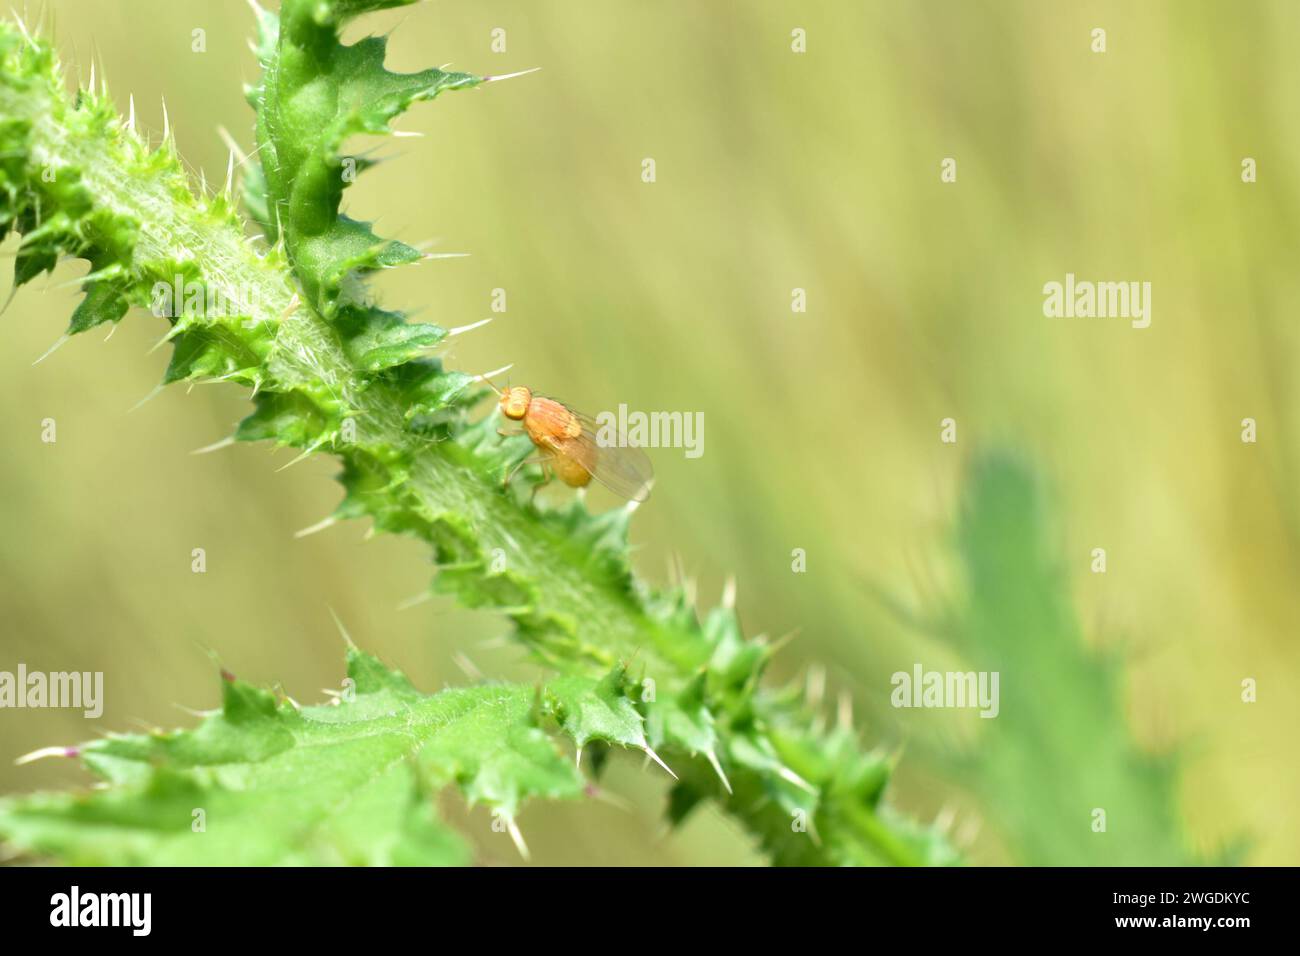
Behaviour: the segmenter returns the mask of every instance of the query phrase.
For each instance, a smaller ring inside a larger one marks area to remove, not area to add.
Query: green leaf
[[[371,656],[352,649],[349,654],[349,681],[334,703],[304,708],[235,679],[224,680],[222,709],[192,730],[107,738],[78,748],[85,765],[113,786],[83,794],[45,794],[0,800],[0,836],[16,847],[76,864],[110,865],[455,864],[469,860],[465,844],[438,819],[434,796],[448,786],[512,820],[528,797],[573,798],[582,794],[582,778],[539,725],[532,687],[490,685],[423,694]]]
[[[999,453],[979,457],[968,475],[957,537],[958,551],[967,582],[966,593],[941,627],[972,670],[1000,673],[998,718],[978,721],[978,737],[965,753],[952,754],[945,762],[982,797],[985,813],[1019,863],[1030,865],[1192,865],[1200,862],[1189,848],[1176,804],[1178,761],[1171,755],[1146,754],[1138,747],[1125,717],[1120,660],[1087,646],[1052,532],[1052,502],[1040,476],[1015,454]],[[1093,831],[1094,810],[1106,811],[1106,832]]]
[[[259,186],[266,196],[256,201],[255,212],[276,217],[276,234],[282,236],[293,266],[312,306],[329,319],[352,309],[343,292],[347,277],[416,261],[421,254],[408,246],[374,236],[368,225],[339,214],[342,192],[368,163],[340,153],[345,139],[356,134],[387,134],[390,121],[416,102],[432,99],[446,90],[470,88],[483,81],[474,75],[432,69],[402,75],[385,69],[386,39],[370,36],[348,47],[339,42],[338,33],[351,19],[369,10],[406,5],[410,0],[387,0],[383,3],[330,0],[284,0],[277,24],[269,14],[260,15],[259,54],[265,71],[261,82],[248,93],[258,115],[257,134],[261,165]]]
[[[646,747],[642,716],[627,695],[626,669],[619,665],[597,683],[578,677],[561,677],[548,686],[547,699],[564,729],[581,748],[593,740],[641,749]]]
[[[363,312],[355,312],[349,316],[345,335],[346,347],[350,358],[357,368],[369,373],[402,365],[424,354],[446,336],[445,331],[434,325],[406,323],[402,316],[376,309],[370,309]]]

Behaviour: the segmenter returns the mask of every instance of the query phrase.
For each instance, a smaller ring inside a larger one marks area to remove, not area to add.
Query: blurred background
[[[710,605],[733,574],[748,631],[800,635],[773,665],[773,680],[802,680],[811,666],[854,697],[867,741],[904,749],[892,801],[921,819],[950,815],[973,863],[1110,861],[1090,832],[1088,782],[1127,748],[1169,771],[1129,821],[1204,857],[1239,843],[1249,864],[1300,864],[1300,482],[1298,194],[1300,5],[1290,2],[697,2],[437,0],[365,20],[351,35],[391,31],[390,69],[446,64],[475,73],[542,72],[416,107],[396,124],[424,138],[382,141],[385,162],[347,192],[346,210],[389,236],[471,255],[385,274],[383,300],[448,328],[491,316],[493,289],[506,289],[507,309],[490,326],[454,340],[447,363],[474,373],[514,362],[511,377],[593,412],[618,406],[705,413],[704,456],[656,451],[657,490],[632,527],[642,576],[664,585],[678,559]],[[423,547],[348,524],[299,540],[340,498],[326,458],[275,473],[293,454],[250,445],[196,457],[188,452],[224,437],[250,407],[236,387],[172,388],[131,412],[162,376],[161,322],[133,314],[107,343],[97,330],[32,366],[67,325],[83,263],[20,290],[0,323],[0,669],[104,671],[105,714],[93,723],[65,711],[0,711],[0,793],[87,782],[71,763],[12,764],[25,752],[109,731],[184,724],[219,700],[214,657],[237,674],[312,702],[341,679],[343,646],[330,607],[358,640],[428,690],[468,680],[452,661],[459,651],[492,677],[532,676],[502,621],[438,600],[399,610],[430,578]],[[252,116],[239,85],[256,77],[250,10],[229,0],[54,0],[55,41],[72,76],[98,61],[122,110],[133,93],[140,123],[160,132],[164,96],[182,156],[219,183],[227,161],[218,126],[250,149]],[[746,836],[712,810],[665,834],[662,780],[629,761],[614,766],[609,784],[631,807],[530,805],[520,819],[537,863],[746,864],[760,861]],[[1050,642],[1031,613],[991,612],[999,650],[948,637],[973,606],[971,540],[1018,540],[962,515],[985,455],[1007,453],[1011,501],[1031,474],[1050,576],[992,558],[1001,575],[1054,592]],[[892,672],[1004,662],[1029,659],[1045,676],[1018,713],[991,720],[889,707]],[[1065,277],[1152,283],[1151,328],[1116,319],[1045,319],[1041,287]],[[514,864],[518,857],[482,809],[463,815],[485,861]],[[1107,680],[1070,662],[1110,660]],[[939,442],[943,418],[957,421],[957,444]],[[1258,421],[1258,443],[1240,441],[1244,417]],[[195,547],[207,550],[207,574],[190,573]],[[940,162],[956,159],[957,182],[940,182]],[[1242,183],[1243,158],[1257,160],[1258,182]],[[791,573],[793,548],[806,549],[807,572]],[[1096,547],[1107,549],[1107,573],[1090,571]],[[1257,680],[1258,702],[1241,702],[1244,679]],[[40,441],[45,418],[57,421],[57,443]],[[1092,52],[1094,28],[1106,29],[1106,53]]]

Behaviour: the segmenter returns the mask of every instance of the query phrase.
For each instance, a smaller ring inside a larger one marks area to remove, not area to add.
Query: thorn
[[[806,681],[805,697],[809,707],[815,709],[820,706],[824,695],[826,684],[826,669],[819,665],[810,665],[807,672]]]
[[[69,340],[70,335],[64,334],[43,354],[32,363],[33,367],[41,363]]]
[[[641,748],[645,754],[665,770],[675,781],[680,779],[672,770],[654,751],[649,745],[642,743]]]
[[[513,368],[513,363],[489,372],[483,373],[473,377],[472,381],[483,382],[491,378],[501,375]]]
[[[161,393],[165,387],[161,384],[156,386],[153,390],[145,396],[128,410],[127,413],[133,412],[138,409]]]
[[[330,515],[318,522],[294,533],[295,539],[300,539],[325,530],[337,523],[337,519],[334,515]]]
[[[218,126],[217,131],[218,135],[231,153],[239,155],[240,165],[248,160],[249,156],[242,151],[236,141],[227,129],[223,126]]]
[[[527,862],[530,858],[530,853],[516,822],[513,817],[505,816],[508,831],[521,857]]]
[[[234,169],[235,171],[235,151],[231,150],[228,155],[228,161],[224,191],[227,197],[232,196]]]
[[[837,715],[837,727],[844,732],[851,732],[853,728],[853,706],[851,694],[846,690],[841,690],[838,698]]]
[[[813,794],[817,793],[816,788],[793,771],[782,765],[778,765],[778,775],[783,779],[792,784]]]
[[[798,636],[802,629],[801,627],[797,627],[771,643],[768,649],[767,655],[769,659],[792,642]]]
[[[36,750],[15,759],[15,765],[23,765],[49,757],[56,757],[75,758],[81,753],[77,747],[51,746]]]
[[[17,12],[11,8],[11,12],[16,22],[28,45],[35,46],[34,42],[24,22]]]
[[[219,656],[213,648],[199,641],[196,640],[192,642],[208,659],[210,663],[220,669],[221,667],[221,661]]]
[[[199,455],[211,453],[231,446],[236,443],[236,439],[232,435],[211,444],[194,450],[190,454],[195,455]]]
[[[332,608],[328,608],[336,626],[348,647],[354,650],[358,648],[357,647],[337,613]]]
[[[205,711],[196,709],[177,703],[173,702],[171,706],[192,717],[199,719],[203,719],[220,713],[220,710],[211,710]]]
[[[303,450],[300,454],[290,461],[276,470],[276,473],[282,472],[295,465],[305,460],[317,451],[320,443],[316,443]]]
[[[423,603],[432,600],[433,595],[431,591],[427,590],[419,594],[404,600],[399,603],[396,608],[399,611],[404,611]]]
[[[526,75],[540,71],[542,68],[540,66],[512,73],[494,76],[488,76],[484,77],[484,84],[489,83],[498,82]]]
[[[133,93],[129,97],[129,112],[127,124],[127,131],[131,133],[135,133],[135,107]]]
[[[721,780],[729,795],[733,794],[734,792],[728,779],[722,768],[715,752],[711,748],[704,752],[707,759]]]
[[[625,812],[633,812],[633,807],[626,801],[618,797],[609,791],[589,782],[584,788],[584,793],[590,798],[610,805]]]
[[[170,135],[170,128],[169,117],[164,96],[162,100],[163,124],[164,122],[162,138],[165,143],[168,140]]]
[[[119,326],[118,323],[112,323],[109,332],[105,337],[103,341],[106,343],[113,337]]]
[[[737,583],[734,575],[728,577],[725,582],[722,597],[722,604],[725,609],[732,611],[735,607],[737,592]]]
[[[447,337],[451,337],[466,333],[490,323],[494,320],[490,317],[477,322],[453,328],[447,332]]]
[[[575,769],[581,770],[581,761],[583,753],[583,749],[580,745],[575,752]]]
[[[144,732],[152,736],[158,736],[163,733],[162,729],[155,725],[139,717],[129,717],[127,722],[139,728]],[[100,731],[102,736],[107,737],[108,733],[104,731]]]
[[[462,652],[457,651],[452,657],[453,662],[458,666],[467,677],[476,682],[485,680],[485,676],[481,670]]]
[[[89,79],[88,90],[93,96],[95,88],[96,66],[94,55],[92,54],[91,59],[90,77]]]
[[[95,281],[99,276],[93,271],[85,275],[74,278],[56,285],[49,286],[43,291],[60,290],[72,287],[80,287]]]
[[[421,261],[428,260],[449,259],[470,257],[471,253],[426,253],[421,256]]]
[[[396,138],[423,138],[424,134],[417,131],[413,131],[390,129],[390,134]]]
[[[178,322],[146,352],[147,355],[153,353],[173,339],[178,334],[182,332],[184,327]]]

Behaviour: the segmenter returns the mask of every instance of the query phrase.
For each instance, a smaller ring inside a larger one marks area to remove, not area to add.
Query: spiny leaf
[[[77,748],[84,765],[112,785],[86,794],[47,794],[0,800],[0,833],[14,846],[74,863],[174,865],[223,864],[439,864],[467,862],[468,850],[437,818],[434,797],[445,788],[456,787],[471,804],[481,803],[513,820],[528,797],[575,798],[583,793],[582,777],[544,731],[531,686],[493,685],[446,690],[428,697],[367,653],[348,652],[348,685],[331,704],[303,708],[234,678],[223,682],[223,708],[191,730],[107,738]],[[568,704],[584,711],[613,703],[607,687],[598,692],[596,682],[565,678],[562,693]]]
[[[967,753],[950,755],[950,766],[970,780],[1019,863],[1031,865],[1190,865],[1199,863],[1185,841],[1176,805],[1178,762],[1143,753],[1134,740],[1125,716],[1119,662],[1088,646],[1070,596],[1069,581],[1052,540],[1050,500],[1040,475],[1013,454],[1001,453],[979,457],[968,477],[956,539],[967,582],[966,593],[941,627],[974,669],[1000,673],[1000,711],[996,720],[978,721],[980,734]],[[1095,811],[1105,811],[1105,832],[1094,830]]]
[[[390,121],[416,101],[432,99],[443,91],[473,87],[482,80],[469,74],[431,69],[412,74],[396,74],[385,69],[386,39],[372,36],[347,47],[338,42],[338,30],[365,10],[404,5],[408,0],[374,3],[287,0],[282,5],[277,29],[272,14],[259,15],[264,78],[250,96],[258,117],[258,141],[268,216],[273,216],[310,303],[324,316],[362,325],[371,309],[343,298],[346,277],[417,261],[421,254],[407,245],[378,238],[367,225],[338,214],[343,192],[365,161],[340,154],[345,139],[356,134],[388,134]]]
[[[642,749],[646,743],[643,728],[644,720],[626,693],[628,688],[625,669],[620,665],[593,687],[590,681],[579,677],[562,677],[548,687],[547,699],[565,730],[580,747],[594,740]]]

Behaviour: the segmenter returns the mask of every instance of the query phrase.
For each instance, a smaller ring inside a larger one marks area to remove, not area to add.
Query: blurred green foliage
[[[507,289],[508,311],[453,346],[450,364],[475,372],[515,362],[511,377],[593,412],[618,406],[705,412],[705,456],[656,451],[657,491],[634,525],[643,572],[682,565],[711,594],[734,572],[748,629],[801,634],[776,665],[792,678],[817,661],[872,719],[872,736],[908,743],[895,802],[915,813],[986,819],[971,853],[976,863],[1040,858],[1044,843],[1080,844],[1090,821],[1053,815],[1026,784],[1016,813],[992,812],[981,785],[992,769],[922,759],[932,743],[979,757],[984,720],[888,707],[892,671],[965,664],[955,645],[915,628],[972,588],[953,542],[963,478],[976,450],[1010,445],[1055,489],[1051,537],[1084,647],[1118,658],[1115,700],[1140,754],[1185,753],[1171,786],[1193,850],[1204,855],[1248,834],[1250,863],[1297,863],[1300,846],[1296,620],[1300,620],[1296,328],[1288,313],[1300,287],[1293,265],[1299,193],[1285,160],[1298,153],[1296,4],[949,2],[780,3],[442,2],[370,20],[375,32],[396,24],[389,65],[413,71],[435,61],[493,74],[542,65],[542,73],[444,101],[404,118],[402,128],[423,133],[353,187],[350,206],[400,239],[473,254],[384,277],[384,299],[447,327],[487,317],[494,288]],[[88,335],[33,368],[74,308],[76,264],[16,296],[2,319],[4,460],[0,472],[0,668],[104,670],[104,729],[189,722],[175,707],[216,704],[208,647],[241,676],[309,700],[338,679],[331,605],[362,644],[401,667],[425,691],[459,680],[457,653],[493,676],[531,678],[494,621],[437,601],[398,611],[429,577],[422,548],[346,526],[295,540],[338,500],[325,461],[274,473],[292,455],[248,447],[192,458],[186,452],[226,434],[248,408],[230,389],[171,390],[127,414],[160,377],[166,354],[147,352],[163,328],[129,322],[105,345]],[[141,124],[161,131],[163,95],[182,155],[219,181],[226,166],[218,125],[249,147],[252,117],[232,76],[255,77],[251,14],[238,3],[52,2],[64,60],[105,70],[122,108],[132,92]],[[631,801],[631,813],[604,806],[531,808],[521,819],[537,862],[742,863],[758,859],[728,823],[705,813],[660,839],[661,781],[617,762],[608,785]],[[85,781],[69,764],[9,765],[21,752],[89,737],[86,721],[62,711],[0,712],[0,792]],[[1153,324],[1043,318],[1041,287],[1065,275],[1153,282]],[[1086,772],[1098,727],[1062,718],[1038,747]],[[467,818],[484,857],[511,861],[514,851],[480,811]],[[1041,636],[1032,615],[1011,613],[998,638],[1027,652]],[[1049,770],[1029,762],[996,775],[1000,787]],[[958,444],[938,442],[943,417],[958,420]],[[1089,573],[1092,548],[1108,549],[1107,574]],[[1259,444],[1240,442],[1242,418],[1259,421]],[[189,572],[193,547],[207,549],[208,574]],[[939,182],[942,158],[958,159],[957,183]],[[1240,182],[1244,156],[1259,161],[1259,182]],[[1091,29],[1107,29],[1107,53],[1089,51]],[[1258,680],[1258,703],[1241,703],[1242,679]],[[807,573],[791,574],[791,549],[807,550]],[[808,312],[791,312],[791,289],[807,290]],[[793,28],[807,30],[807,53],[790,51]],[[58,443],[39,441],[45,418],[57,421]],[[656,159],[657,182],[640,181],[645,157]],[[506,53],[490,49],[495,27],[506,29]]]
[[[1048,494],[1025,463],[1002,453],[976,460],[968,476],[955,541],[965,571],[966,592],[942,619],[937,633],[951,640],[967,666],[1000,676],[996,710],[954,762],[957,774],[972,781],[983,808],[1014,848],[1016,862],[1038,865],[1178,866],[1198,862],[1189,848],[1177,802],[1177,753],[1144,753],[1133,744],[1125,716],[1120,655],[1085,647],[1058,547],[1051,533],[1053,512]]]

